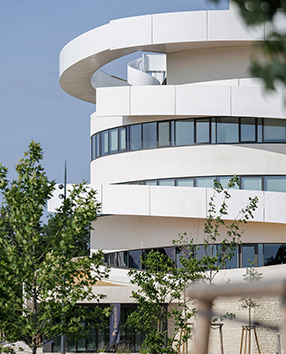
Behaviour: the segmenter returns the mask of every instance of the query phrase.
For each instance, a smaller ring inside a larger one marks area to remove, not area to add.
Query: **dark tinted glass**
[[[176,184],[177,186],[186,187],[193,187],[194,185],[194,179],[192,178],[182,178],[184,179],[180,179],[176,180]]]
[[[126,251],[122,252],[118,252],[117,257],[117,263],[119,267],[128,267],[128,252]]]
[[[282,192],[286,192],[286,177],[284,176],[265,176],[264,179],[264,190],[267,191]]]
[[[196,143],[209,143],[210,141],[210,120],[208,119],[198,119],[196,122]]]
[[[264,264],[265,266],[272,265],[281,264],[285,264],[286,262],[286,244],[265,244],[264,247]]]
[[[111,129],[109,132],[109,137],[110,151],[111,155],[113,153],[116,153],[118,150],[118,129]]]
[[[138,125],[134,125],[130,126],[130,150],[136,150],[141,149],[141,126],[139,123]]]
[[[170,123],[168,122],[159,122],[158,125],[158,142],[159,146],[169,146],[170,144]]]
[[[133,251],[129,251],[129,267],[131,268],[140,269],[142,268],[141,259],[140,260],[141,254],[141,250],[131,250]]]
[[[232,269],[237,268],[238,264],[238,250],[237,248],[233,251],[234,253],[234,254],[231,259],[226,261],[225,268],[226,269]]]
[[[263,134],[264,138],[264,142],[282,142],[286,141],[286,139],[285,120],[279,119],[268,119],[264,118]]]
[[[120,128],[119,131],[119,151],[125,151],[126,149],[126,128],[124,127],[125,128]]]
[[[96,146],[95,141],[96,135],[93,135],[91,138],[91,160],[95,159],[96,157]]]
[[[190,145],[194,143],[194,120],[192,119],[185,120],[187,119],[183,120],[179,120],[175,121],[175,143],[177,146],[184,145]]]
[[[175,180],[173,179],[165,179],[161,180],[158,180],[158,185],[163,186],[174,186],[175,184]]]
[[[237,143],[239,140],[239,129],[238,118],[217,118],[217,143]]]
[[[194,256],[194,248],[192,247],[186,246],[182,246],[180,247],[176,247],[176,267],[178,268],[182,268],[183,264],[182,263],[182,258],[189,259],[193,258]]]
[[[241,177],[241,189],[252,190],[262,190],[262,178],[260,177],[256,177],[252,176],[254,177]]]
[[[96,157],[99,157],[101,155],[100,146],[100,134],[96,134],[96,138],[95,142],[96,148]]]
[[[152,148],[156,147],[157,145],[157,125],[154,121],[153,123],[147,123],[143,124],[143,149]]]
[[[108,131],[105,131],[101,133],[102,149],[101,148],[102,152],[102,155],[107,155],[108,153]]]
[[[214,179],[216,178],[212,177],[199,177],[197,178],[196,179],[196,187],[211,188],[215,187],[214,186]]]
[[[255,118],[241,118],[241,142],[255,142],[256,140],[256,131]]]
[[[244,268],[249,267],[252,262],[256,261],[255,254],[255,245],[243,245],[242,248],[242,267]]]

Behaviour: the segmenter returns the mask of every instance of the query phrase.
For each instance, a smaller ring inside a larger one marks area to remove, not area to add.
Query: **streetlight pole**
[[[64,193],[59,195],[59,198],[64,200],[62,201],[64,202],[66,198],[66,194],[67,178],[66,159],[65,161],[64,178],[64,184],[60,184],[59,187],[59,189],[64,189]],[[61,336],[61,354],[65,354],[66,352],[66,336],[67,335],[63,334]],[[63,254],[65,255],[65,253],[63,250]],[[65,322],[65,319],[63,319],[63,322]],[[63,303],[62,304],[63,306]]]

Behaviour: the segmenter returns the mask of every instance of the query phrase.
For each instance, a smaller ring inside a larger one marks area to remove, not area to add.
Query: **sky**
[[[223,0],[217,5],[208,0],[83,0],[0,0],[0,162],[9,168],[9,177],[13,180],[16,176],[14,170],[15,164],[27,149],[30,142],[34,140],[41,143],[44,153],[43,165],[48,174],[49,178],[59,183],[63,181],[65,159],[67,163],[67,182],[74,183],[89,179],[90,145],[89,131],[90,125],[90,114],[95,111],[95,105],[77,99],[68,95],[60,88],[58,76],[59,54],[64,45],[74,38],[87,31],[107,23],[111,20],[125,17],[155,13],[228,8],[228,0]],[[114,75],[125,76],[126,59],[107,65],[106,71]]]

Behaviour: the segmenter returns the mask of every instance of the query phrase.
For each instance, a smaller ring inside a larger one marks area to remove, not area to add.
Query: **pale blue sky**
[[[32,139],[40,142],[44,150],[44,165],[51,179],[61,182],[63,178],[64,160],[68,160],[68,182],[79,182],[84,179],[89,181],[90,142],[89,137],[89,116],[95,109],[94,105],[76,99],[66,94],[60,87],[58,81],[58,61],[59,53],[63,46],[75,37],[91,29],[104,24],[113,19],[131,16],[154,13],[212,9],[217,6],[207,0],[89,0],[0,0],[0,123],[0,161],[9,168],[11,172],[10,177],[15,177],[13,171],[14,165]],[[121,75],[123,69],[115,64],[109,68],[114,73],[118,70]],[[224,9],[228,8],[228,0],[222,0],[218,8]]]

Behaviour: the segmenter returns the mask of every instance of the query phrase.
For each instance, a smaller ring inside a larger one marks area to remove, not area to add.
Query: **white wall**
[[[210,48],[196,49],[190,51],[186,51],[168,54],[167,58],[168,78],[168,85],[173,85],[187,83],[201,82],[215,80],[220,80],[238,78],[246,78],[251,76],[248,70],[250,63],[250,58],[251,46],[236,46],[231,47]]]
[[[102,249],[107,251],[157,247],[172,246],[172,240],[178,239],[178,234],[186,232],[189,235],[194,238],[194,243],[202,243],[203,237],[203,226],[204,220],[195,218],[150,217],[146,216],[121,216],[116,215],[100,217],[94,224],[94,229],[91,235],[91,249]],[[242,225],[243,232],[241,242],[254,243],[285,243],[286,224],[273,223],[262,223],[250,222],[246,225]],[[220,237],[217,242],[221,241]]]
[[[285,144],[236,144],[214,145],[209,144],[205,145],[198,145],[178,147],[160,148],[120,153],[99,158],[91,162],[91,183],[96,184],[102,184],[128,182],[140,180],[203,176],[227,176],[235,174],[240,175],[257,175],[286,174],[286,148]]]

